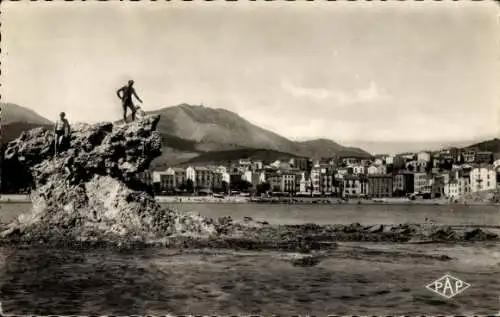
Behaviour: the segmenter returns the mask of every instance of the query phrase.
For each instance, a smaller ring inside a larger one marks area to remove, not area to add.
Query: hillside
[[[52,127],[52,122],[29,109],[12,103],[0,103],[2,110],[2,116],[1,120],[2,128],[2,135],[1,144],[2,148],[9,142],[20,136],[22,132],[41,126],[46,127]]]
[[[370,155],[366,152],[357,148],[344,147],[330,140],[323,139],[300,142],[294,142],[275,133],[261,128],[249,122],[235,113],[222,109],[217,109],[183,104],[178,106],[165,108],[149,112],[151,114],[160,114],[161,118],[157,128],[162,136],[164,146],[162,155],[152,163],[152,168],[158,169],[188,161],[192,162],[213,161],[227,161],[239,155],[236,159],[252,156],[256,159],[273,160],[283,157],[288,158],[294,155],[306,157],[330,157],[335,155],[348,156],[352,155],[366,157]],[[4,139],[4,144],[16,138],[24,131],[40,126],[51,127],[53,123],[29,109],[10,103],[2,103],[2,119]],[[192,160],[201,155],[198,160]]]
[[[194,165],[203,164],[218,164],[238,161],[241,158],[248,158],[254,160],[260,160],[264,162],[272,162],[278,160],[288,160],[296,155],[288,153],[286,153],[273,150],[263,149],[245,148],[247,149],[242,149],[222,151],[217,151],[204,153],[192,159],[185,162],[184,164],[190,164]]]
[[[500,139],[496,138],[491,140],[485,141],[468,146],[463,149],[469,150],[476,151],[490,151],[494,153],[500,153]]]
[[[358,148],[350,147],[345,147],[333,141],[326,139],[315,139],[317,140],[312,140],[300,142],[296,142],[296,144],[299,148],[300,153],[305,157],[322,158],[326,158],[332,156],[331,153],[335,153],[337,155],[342,157],[351,156],[358,156],[364,158],[370,157],[370,154]]]
[[[161,118],[157,129],[163,134],[174,136],[186,140],[196,141],[195,149],[202,152],[223,151],[246,148],[273,150],[279,152],[309,157],[328,157],[336,155],[353,155],[366,157],[371,155],[361,149],[344,147],[332,141],[323,139],[303,142],[294,142],[277,134],[254,125],[238,115],[227,110],[182,104],[178,106],[165,108],[149,112],[153,114],[160,114]]]
[[[37,124],[44,125],[52,124],[51,121],[41,116],[32,110],[12,103],[0,103],[0,107],[2,108],[2,125],[5,125],[16,122],[20,122],[32,124],[37,125]]]
[[[8,124],[2,124],[2,138],[1,142],[3,146],[4,145],[15,139],[20,136],[22,132],[30,130],[39,127],[44,127],[49,129],[52,128],[52,124],[41,124],[22,122],[12,122]]]

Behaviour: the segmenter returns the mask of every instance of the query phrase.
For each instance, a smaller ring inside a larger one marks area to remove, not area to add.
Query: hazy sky
[[[375,142],[400,144],[405,141],[422,142],[457,141],[498,135],[500,123],[499,70],[500,43],[499,6],[491,2],[396,2],[392,3],[350,2],[136,2],[10,2],[2,3],[2,101],[15,103],[28,107],[53,120],[64,110],[72,121],[89,121],[112,120],[120,117],[121,105],[114,91],[131,78],[135,79],[137,92],[144,101],[144,109],[149,110],[185,103],[198,104],[235,111],[253,123],[293,139],[326,137],[347,145],[371,144]]]

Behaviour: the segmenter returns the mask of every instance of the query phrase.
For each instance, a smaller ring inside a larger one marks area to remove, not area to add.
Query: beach
[[[325,197],[293,197],[269,198],[263,199],[239,196],[226,196],[222,198],[210,196],[164,196],[158,195],[154,197],[159,203],[168,204],[295,204],[293,205],[302,204],[306,205],[313,204],[324,204],[331,205],[346,204],[355,205],[359,204],[366,205],[454,205],[487,206],[500,206],[500,204],[487,201],[463,201],[459,203],[454,203],[447,199],[422,199],[412,200],[405,198],[388,198],[366,199],[357,199],[341,200],[337,198]],[[21,195],[5,194],[0,196],[0,203],[31,203],[30,195]]]

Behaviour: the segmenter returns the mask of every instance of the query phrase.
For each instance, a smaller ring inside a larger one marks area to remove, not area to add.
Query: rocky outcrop
[[[30,214],[22,215],[2,233],[3,241],[30,243],[34,242],[69,243],[128,243],[135,242],[146,243],[170,236],[208,236],[216,231],[211,220],[179,213],[161,207],[148,192],[150,188],[139,178],[139,173],[147,169],[152,160],[161,154],[161,138],[155,131],[160,116],[151,116],[132,123],[117,126],[111,123],[87,124],[78,124],[72,127],[72,132],[68,144],[54,157],[54,137],[52,132],[42,128],[38,128],[22,134],[19,138],[9,144],[5,153],[6,166],[16,167],[31,178],[34,189],[32,193],[33,209]]]

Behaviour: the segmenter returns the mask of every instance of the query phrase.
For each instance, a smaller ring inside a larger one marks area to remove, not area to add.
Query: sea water
[[[0,301],[5,314],[116,314],[281,314],[330,314],[363,315],[416,314],[443,315],[496,314],[500,309],[500,247],[496,242],[465,244],[430,244],[418,245],[383,243],[341,243],[338,249],[314,267],[295,266],[287,258],[291,254],[268,251],[258,252],[226,250],[181,250],[158,248],[123,251],[103,249],[81,250],[44,248],[46,247],[14,248],[4,247],[0,249]],[[420,222],[420,218],[431,217],[437,222],[457,224],[473,222],[483,224],[499,223],[496,208],[482,207],[449,210],[449,206],[340,206],[210,205],[201,206],[197,204],[177,208],[211,216],[232,215],[235,220],[247,215],[274,223],[309,222],[324,223],[385,223]],[[447,273],[471,284],[464,292],[448,299],[430,291],[425,286]],[[1,209],[3,222],[30,208],[26,204],[4,204]],[[448,255],[452,260],[439,259],[438,255]]]

